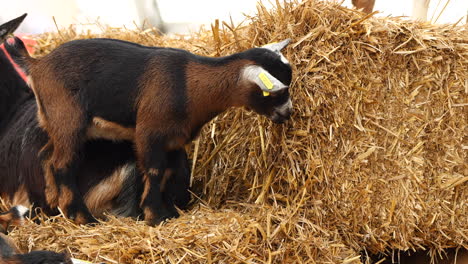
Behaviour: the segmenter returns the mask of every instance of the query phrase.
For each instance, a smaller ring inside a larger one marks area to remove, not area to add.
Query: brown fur
[[[0,257],[0,264],[22,264],[20,260],[15,256],[11,257],[13,258],[3,259]]]
[[[135,127],[126,127],[122,124],[108,121],[98,116],[88,116],[81,107],[80,94],[73,96],[72,91],[59,80],[77,80],[87,76],[81,76],[80,63],[83,59],[76,59],[72,69],[62,72],[67,76],[56,77],[54,72],[58,66],[54,59],[63,64],[63,58],[75,58],[69,49],[61,49],[55,53],[51,53],[37,60],[30,60],[29,65],[30,74],[34,81],[33,88],[38,104],[38,117],[41,121],[41,125],[50,137],[48,149],[52,153],[49,159],[50,163],[45,163],[46,177],[51,189],[46,191],[47,199],[52,207],[58,199],[58,204],[67,215],[67,207],[75,198],[80,197],[74,188],[62,190],[66,185],[60,185],[57,191],[53,187],[59,184],[51,179],[58,170],[65,175],[70,175],[70,167],[75,166],[77,161],[77,153],[86,139],[104,138],[114,140],[133,140],[136,148],[137,163],[144,177],[144,191],[142,195],[143,201],[151,191],[151,185],[162,190],[161,182],[164,171],[155,172],[154,169],[166,166],[164,157],[165,153],[182,149],[197,133],[201,127],[215,116],[231,107],[248,105],[253,89],[259,88],[248,82],[240,83],[241,69],[255,62],[244,59],[227,60],[222,66],[189,60],[181,68],[167,67],[159,57],[151,57],[146,63],[146,67],[137,80],[136,98],[133,104],[136,116]],[[175,102],[174,77],[174,69],[186,72],[179,78],[184,78],[187,104]],[[147,202],[154,204],[154,209],[161,206],[160,190],[157,190],[153,200]],[[180,113],[174,113],[175,105],[184,107]],[[164,217],[172,212],[159,212]],[[161,163],[159,164],[157,155],[161,155]],[[89,124],[86,123],[89,117],[93,121]]]
[[[140,204],[140,208],[143,204],[143,203],[147,196],[150,190],[150,186],[151,184],[150,179],[147,174],[144,174],[143,177],[144,188],[142,194]]]
[[[7,243],[9,247],[13,249],[14,252],[18,253],[22,252],[20,250],[13,241],[9,238],[8,237],[7,235],[0,233],[0,240],[2,240],[2,239]],[[1,264],[1,259],[0,262]]]
[[[0,252],[0,264],[23,264],[20,259],[16,256],[14,255],[10,257],[2,257],[2,252]],[[6,235],[2,234],[0,234],[0,239],[2,239],[6,241],[8,245],[9,246],[18,254],[20,253],[19,249],[16,246]]]
[[[88,223],[88,221],[86,217],[80,212],[78,212],[77,215],[74,220],[75,223],[80,225],[84,225]]]
[[[71,203],[73,199],[73,192],[67,186],[61,185],[60,188],[59,204],[58,202],[59,207],[64,211],[65,215],[66,214],[68,213],[67,209],[68,207]]]
[[[16,226],[20,226],[22,223],[22,218],[18,218],[13,215],[13,213],[9,212],[7,212],[0,215],[0,233],[6,232],[9,226],[11,225]]]
[[[30,71],[32,76],[41,76],[41,78],[34,78],[34,83],[31,79],[30,81],[38,106],[38,118],[39,124],[43,129],[47,131],[50,139],[42,151],[52,148],[51,154],[45,162],[43,167],[47,186],[45,192],[46,200],[51,207],[61,206],[65,212],[67,207],[70,203],[73,195],[69,189],[63,189],[64,186],[57,186],[52,171],[67,168],[76,155],[74,146],[78,144],[79,133],[83,118],[83,114],[82,110],[72,96],[58,80],[54,76],[54,72],[49,65],[46,56],[43,61],[32,60]],[[47,110],[43,108],[47,104]]]
[[[28,192],[26,189],[26,187],[23,183],[22,185],[20,185],[18,189],[15,193],[12,200],[12,204],[15,205],[22,205],[28,207],[30,204]]]
[[[192,62],[188,64],[186,75],[187,76],[188,110],[191,113],[190,118],[190,127],[196,127],[207,122],[206,118],[212,113],[217,113],[222,112],[230,107],[246,105],[247,95],[250,92],[248,88],[253,86],[240,85],[240,89],[231,89],[238,85],[239,73],[243,67],[254,63],[246,60],[236,60],[226,67],[219,67],[197,64]],[[204,77],[206,76],[221,76],[218,80]],[[235,92],[236,96],[231,95]]]
[[[119,193],[122,188],[126,175],[128,168],[127,166],[123,166],[123,167],[115,171],[111,176],[92,188],[86,193],[85,198],[85,203],[93,215],[102,216],[105,211],[112,209],[112,201]]]
[[[165,149],[167,150],[179,148],[181,144],[185,144],[184,138],[189,135],[185,128],[188,124],[175,124],[171,115],[168,107],[153,107],[156,105],[162,105],[170,100],[166,96],[171,94],[170,87],[171,80],[167,77],[168,72],[156,61],[150,61],[140,83],[141,91],[135,103],[137,108],[137,122],[135,132],[135,141],[138,164],[143,171],[147,170],[152,168],[146,168],[142,162],[149,146],[156,142],[149,142],[150,138],[156,133],[169,134],[174,130],[178,130],[182,126],[183,128],[179,137],[175,137],[166,145],[170,145],[170,149]]]
[[[147,174],[145,174],[143,178],[144,188],[141,199],[140,203],[140,207],[143,207],[143,204],[151,188],[151,176],[147,176]],[[154,221],[155,218],[156,220],[157,214],[152,209],[148,207],[144,207],[143,210],[144,216],[144,220],[150,223]],[[172,174],[172,170],[168,169],[167,169],[164,174],[161,183],[160,187],[160,191],[163,191],[165,187],[165,184],[169,178]]]
[[[110,121],[103,119],[99,117],[94,117],[92,124],[88,127],[87,132],[87,138],[94,139],[102,138],[111,140],[115,141],[124,140],[129,140],[133,141],[135,136],[135,128],[128,128],[120,125],[114,122],[110,122]]]
[[[5,215],[0,215],[0,231],[5,233],[9,225],[13,219],[13,216],[10,214],[3,214]]]
[[[75,144],[75,137],[66,137],[66,135],[76,135],[72,134],[79,129],[83,119],[83,113],[81,108],[71,94],[58,79],[54,77],[54,71],[48,65],[47,55],[40,63],[34,63],[30,68],[31,76],[41,76],[41,78],[34,78],[34,85],[31,87],[36,97],[38,109],[39,120],[42,120],[40,124],[45,130],[49,132],[49,136],[53,143],[62,143],[66,146],[59,144],[53,144],[54,150],[51,158],[52,162],[56,169],[61,169],[66,167],[69,160],[73,158],[74,153],[70,153],[69,148],[66,144]],[[47,104],[47,110],[43,108]]]
[[[207,122],[213,113],[219,113],[228,109],[229,107],[245,105],[247,99],[248,87],[254,86],[245,86],[243,90],[235,90],[231,88],[238,86],[239,72],[241,68],[254,63],[243,60],[238,60],[225,67],[217,67],[193,63],[193,62],[188,63],[186,75],[188,105],[187,110],[190,114],[189,120],[184,124],[179,123],[175,124],[172,116],[165,112],[167,108],[163,107],[155,108],[154,105],[160,105],[167,100],[163,95],[171,93],[167,90],[169,80],[165,77],[166,75],[163,68],[156,62],[150,62],[141,83],[142,89],[141,93],[137,102],[138,113],[137,114],[137,125],[135,139],[138,160],[142,161],[147,146],[152,142],[146,142],[152,133],[159,132],[163,134],[174,134],[170,132],[177,130],[177,136],[173,137],[166,145],[166,151],[184,148],[193,133],[192,129],[200,126]],[[205,77],[207,76],[221,76],[218,80]],[[236,92],[236,97],[232,96],[232,92]],[[228,100],[235,98],[232,102]]]
[[[144,215],[144,217],[145,221],[150,222],[157,218],[156,217],[155,212],[152,212],[154,211],[147,207],[143,209]]]
[[[144,173],[144,190],[142,195],[141,206],[150,191],[151,182],[157,174],[154,168],[146,168],[142,162],[151,145],[155,143],[149,141],[155,133],[173,136],[165,144],[165,151],[169,151],[184,148],[193,135],[193,129],[200,127],[215,115],[224,111],[233,106],[239,106],[245,104],[248,91],[240,91],[233,88],[238,86],[240,68],[246,65],[248,61],[238,60],[225,67],[215,67],[189,62],[186,67],[187,103],[186,111],[190,113],[188,120],[181,121],[176,119],[167,112],[168,107],[154,107],[169,101],[164,95],[170,95],[171,91],[166,90],[171,86],[164,68],[156,61],[150,61],[140,84],[142,88],[136,104],[137,112],[137,124],[135,132],[135,140],[138,164]],[[145,220],[151,222],[154,218],[155,213],[145,207]],[[170,172],[166,171],[159,189],[163,191]],[[237,101],[229,101],[235,90]],[[206,76],[222,76],[216,81]]]
[[[165,191],[166,184],[168,180],[169,180],[173,173],[174,172],[170,169],[167,169],[164,174],[162,178],[160,187],[160,191],[163,192]]]
[[[157,175],[159,173],[158,169],[151,168],[148,170],[148,174],[155,175]]]
[[[20,205],[24,205],[22,206],[29,207],[31,204],[29,199],[29,195],[25,185],[21,184],[15,191],[13,195],[5,193],[1,193],[0,195],[4,200],[7,204]]]
[[[52,169],[51,160],[47,160],[43,162],[43,167],[45,183],[45,196],[47,204],[51,207],[54,208],[58,206],[58,200],[59,194],[58,187],[56,184]]]
[[[152,178],[157,173],[153,173],[152,168],[145,168],[141,162],[144,158],[148,146],[154,142],[147,142],[156,127],[161,134],[178,135],[173,137],[166,144],[166,151],[184,148],[193,135],[193,129],[199,128],[214,116],[234,106],[241,106],[246,104],[247,96],[255,86],[249,85],[239,85],[239,74],[242,68],[254,62],[243,60],[236,60],[223,67],[218,67],[190,62],[186,65],[187,105],[186,111],[190,114],[188,120],[174,122],[174,118],[165,112],[167,108],[155,108],[154,105],[164,105],[156,100],[168,101],[160,95],[171,94],[165,90],[168,86],[163,84],[170,82],[166,79],[167,75],[157,62],[150,62],[141,84],[143,88],[137,104],[138,114],[135,140],[139,165],[143,170],[147,170],[144,180],[144,191],[142,197],[143,202],[149,192]],[[161,182],[160,191],[164,191],[166,182],[170,176],[170,171],[166,171]],[[154,216],[154,211],[146,217],[149,210],[145,210],[145,220],[150,221]],[[219,79],[208,78],[207,76],[219,76]],[[164,128],[159,124],[165,124]],[[232,96],[235,91],[236,96]]]
[[[363,12],[367,13],[371,13],[373,10],[375,4],[375,0],[352,0],[352,4],[358,9],[363,9]]]

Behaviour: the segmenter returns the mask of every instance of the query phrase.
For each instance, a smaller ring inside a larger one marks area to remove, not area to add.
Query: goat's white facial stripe
[[[243,69],[242,74],[242,79],[250,81],[256,83],[265,93],[273,92],[273,93],[287,88],[288,86],[285,85],[280,81],[263,68],[257,65],[249,65]]]
[[[19,205],[15,207],[18,212],[20,216],[24,216],[28,211],[29,209],[27,207],[20,205]]]

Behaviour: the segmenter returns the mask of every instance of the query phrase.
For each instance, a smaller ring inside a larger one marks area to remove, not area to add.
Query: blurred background
[[[0,23],[5,22],[26,12],[28,13],[28,17],[17,31],[19,33],[34,34],[57,30],[57,28],[67,27],[71,24],[76,24],[78,30],[90,30],[94,32],[99,31],[100,27],[96,26],[96,22],[113,27],[125,27],[130,29],[139,28],[145,28],[149,25],[157,26],[162,31],[166,33],[189,33],[198,29],[202,25],[209,25],[216,19],[228,21],[232,19],[236,24],[244,20],[244,14],[251,15],[255,14],[257,0],[251,0],[126,0],[0,0]],[[455,23],[460,20],[465,25],[468,8],[468,0],[431,0],[428,13],[428,19],[434,23]],[[412,0],[376,0],[375,9],[381,12],[378,16],[411,16]],[[351,0],[339,0],[344,6],[352,7]],[[267,7],[272,8],[274,1],[263,0],[263,4]]]

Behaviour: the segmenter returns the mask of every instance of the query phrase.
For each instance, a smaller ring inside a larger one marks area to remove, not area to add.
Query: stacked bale
[[[148,45],[180,47],[202,55],[221,56],[288,37],[293,39],[285,54],[293,66],[294,78],[291,89],[295,112],[288,125],[279,126],[256,114],[241,110],[227,112],[206,126],[201,136],[190,147],[193,164],[193,188],[199,199],[193,209],[161,226],[151,228],[141,222],[110,217],[109,221],[95,227],[77,226],[63,219],[53,218],[38,226],[31,222],[11,234],[23,249],[69,250],[74,257],[117,263],[285,263],[293,262],[342,263],[359,263],[362,249],[372,253],[395,249],[423,248],[435,251],[450,247],[467,247],[468,221],[467,97],[468,91],[468,41],[467,26],[437,26],[394,18],[376,18],[328,2],[307,0],[283,4],[270,11],[259,5],[257,14],[243,25],[215,22],[210,30],[201,30],[189,38],[161,36],[153,31],[130,31],[123,29],[109,29],[99,36],[128,40]],[[95,37],[91,34],[79,34],[71,28],[38,38],[40,55],[46,53],[62,43],[73,39]]]

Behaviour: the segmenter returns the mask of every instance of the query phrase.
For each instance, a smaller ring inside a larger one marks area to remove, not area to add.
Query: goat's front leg
[[[181,209],[186,209],[191,199],[191,196],[189,191],[190,185],[191,171],[190,164],[185,150],[186,149],[182,148],[177,150],[171,151],[167,153],[168,161],[168,168],[165,173],[165,179],[163,179],[163,198],[165,202],[169,205],[175,205]]]
[[[140,206],[143,211],[145,221],[150,225],[158,224],[164,220],[178,216],[178,214],[174,207],[174,206],[164,203],[161,190],[161,184],[168,165],[167,154],[164,149],[164,142],[163,138],[159,137],[154,140],[152,144],[141,144],[146,140],[136,140],[137,146],[137,155],[143,175],[143,193],[142,193]]]

